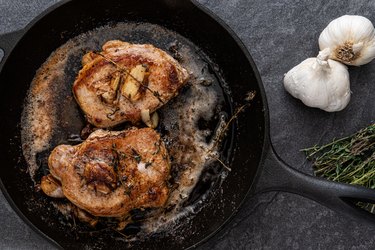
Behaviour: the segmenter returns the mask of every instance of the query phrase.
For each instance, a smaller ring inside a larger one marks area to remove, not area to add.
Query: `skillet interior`
[[[253,183],[261,157],[264,141],[265,119],[261,94],[255,68],[246,53],[229,32],[209,16],[187,1],[154,1],[152,5],[145,1],[93,1],[81,1],[70,1],[47,14],[30,28],[9,57],[0,75],[0,79],[3,96],[1,100],[1,111],[6,118],[2,124],[1,143],[3,166],[0,170],[1,179],[7,196],[27,219],[41,231],[64,248],[81,248],[88,245],[92,248],[100,248],[110,245],[117,248],[124,244],[120,241],[114,241],[109,235],[103,234],[93,240],[89,235],[81,237],[77,240],[58,220],[58,216],[37,201],[33,202],[33,206],[40,206],[40,209],[29,209],[27,201],[35,199],[32,183],[26,169],[20,146],[20,119],[25,96],[35,72],[54,50],[74,36],[110,22],[118,22],[131,21],[155,23],[175,31],[191,40],[199,47],[217,64],[221,74],[229,85],[234,106],[241,106],[245,93],[254,90],[258,93],[249,110],[244,114],[240,115],[235,130],[234,151],[232,165],[232,170],[222,185],[223,198],[213,197],[209,205],[192,219],[189,229],[181,227],[181,234],[185,236],[183,242],[169,236],[159,235],[137,246],[143,248],[185,248],[198,243],[216,231],[237,209]],[[41,217],[47,217],[50,223],[44,223]]]

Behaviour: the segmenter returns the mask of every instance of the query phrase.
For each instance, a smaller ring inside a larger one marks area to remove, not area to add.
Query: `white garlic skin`
[[[294,97],[301,100],[306,106],[319,108],[328,112],[333,112],[342,110],[347,106],[350,100],[351,93],[350,88],[349,73],[346,66],[339,62],[330,59],[323,61],[316,58],[308,58],[301,63],[290,70],[284,77],[284,88]]]
[[[322,32],[319,37],[319,47],[321,51],[327,48],[331,48],[331,54],[329,58],[340,61],[348,65],[359,66],[368,63],[375,58],[375,32],[374,27],[371,21],[363,16],[351,15],[344,15],[330,22],[326,28]]]

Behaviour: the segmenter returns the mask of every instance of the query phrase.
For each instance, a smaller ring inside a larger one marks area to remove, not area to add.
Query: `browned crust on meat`
[[[170,163],[167,151],[158,133],[148,128],[139,129],[133,128],[122,132],[110,132],[99,130],[90,135],[88,139],[82,144],[75,146],[62,145],[55,148],[49,158],[49,166],[52,175],[61,182],[63,193],[75,205],[95,216],[114,217],[122,217],[129,213],[134,208],[152,208],[164,206],[169,196],[169,189],[167,183],[170,172]]]
[[[166,103],[172,98],[177,95],[179,90],[187,81],[189,75],[185,69],[181,67],[178,62],[165,52],[149,44],[132,44],[120,41],[110,41],[103,45],[103,51],[93,56],[91,51],[86,55],[83,60],[85,64],[78,74],[73,86],[73,93],[78,103],[85,114],[88,121],[92,124],[98,127],[111,127],[126,121],[136,124],[141,118],[140,113],[142,109],[148,109],[151,113],[155,111]],[[140,98],[134,101],[121,94],[120,87],[117,91],[116,100],[112,103],[104,103],[100,95],[109,91],[110,78],[117,72],[123,75],[122,83],[131,69],[139,65],[147,65],[149,72],[147,79],[147,83],[142,85]]]

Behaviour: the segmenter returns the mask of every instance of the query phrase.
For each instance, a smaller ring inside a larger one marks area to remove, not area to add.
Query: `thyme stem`
[[[325,145],[320,146],[316,145],[312,147],[302,150],[306,155],[307,159],[311,160],[314,168],[315,175],[326,178],[330,180],[350,184],[354,184],[375,189],[375,123],[349,136],[336,140],[336,139]],[[371,204],[362,202],[358,202],[357,205],[371,212],[375,212],[375,204]]]
[[[109,62],[113,65],[121,72],[123,72],[130,76],[132,78],[139,84],[147,90],[151,92],[162,104],[165,104],[163,100],[160,98],[160,94],[158,92],[151,89],[133,76],[128,69],[122,67],[117,63],[113,60],[104,55],[100,52],[92,52],[95,54],[100,56],[105,60]]]

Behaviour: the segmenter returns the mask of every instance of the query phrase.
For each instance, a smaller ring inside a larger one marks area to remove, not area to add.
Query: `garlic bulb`
[[[330,47],[331,51],[330,58],[344,63],[350,65],[360,66],[369,62],[375,58],[375,32],[374,27],[370,20],[362,16],[350,15],[344,15],[330,22],[320,35],[319,40],[320,51]]]
[[[318,58],[309,58],[293,68],[284,76],[284,87],[294,97],[301,100],[305,105],[318,108],[330,112],[339,111],[345,108],[349,102],[351,93],[350,90],[349,73],[346,66],[339,62],[328,59],[330,53],[330,49],[325,49],[319,53]]]

